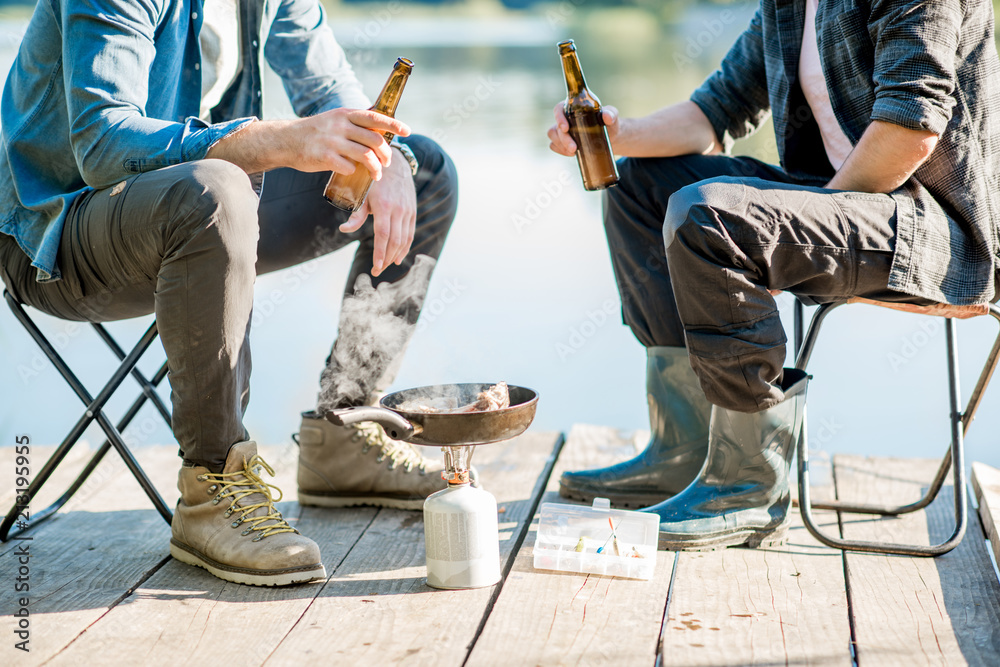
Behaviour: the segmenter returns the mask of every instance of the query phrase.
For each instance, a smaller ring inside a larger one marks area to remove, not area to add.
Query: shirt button
[[[196,12],[192,12],[191,16],[193,20],[197,20],[198,17],[198,13]]]
[[[194,69],[196,70],[200,70],[200,65],[199,63],[195,63],[194,65]]]
[[[256,95],[259,99],[262,95],[262,93],[259,89],[256,94]]]
[[[258,45],[258,41],[257,40],[253,40],[252,45],[255,49]]]

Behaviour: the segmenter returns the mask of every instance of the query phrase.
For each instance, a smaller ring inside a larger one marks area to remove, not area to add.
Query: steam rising
[[[427,291],[435,260],[425,255],[418,255],[411,270],[402,278],[394,283],[383,283],[374,288],[368,274],[359,275],[354,286],[354,293],[344,299],[341,311],[338,337],[329,363],[322,373],[318,407],[320,412],[340,407],[361,405],[372,401],[376,393],[385,389],[393,380],[398,372],[405,349],[412,334]]]

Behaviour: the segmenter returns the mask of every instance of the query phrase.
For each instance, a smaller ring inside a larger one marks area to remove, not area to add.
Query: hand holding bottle
[[[574,157],[578,148],[569,133],[569,124],[566,118],[564,109],[565,103],[561,101],[554,108],[555,124],[549,128],[547,134],[550,140],[550,150],[558,154],[569,157]],[[610,140],[613,146],[620,129],[618,111],[615,107],[605,104],[602,108],[602,120],[606,128]]]
[[[411,133],[407,125],[394,118],[371,110],[349,109],[335,109],[307,119],[312,121],[310,131],[299,132],[300,160],[294,167],[301,171],[330,171],[342,174],[354,174],[356,165],[364,169],[375,181],[381,178],[382,168],[390,163],[390,149],[383,136],[386,132],[406,137]]]
[[[568,124],[566,128],[576,149],[575,153],[581,172],[584,188],[590,191],[599,190],[614,186],[618,183],[619,177],[600,100],[588,89],[573,40],[565,40],[558,44],[566,85],[567,97],[563,107],[563,120]]]
[[[249,174],[284,167],[291,167],[304,172],[330,171],[347,174],[355,171],[355,164],[360,164],[366,176],[376,179],[380,178],[382,167],[389,163],[389,146],[382,136],[387,133],[409,136],[410,132],[408,125],[389,116],[372,110],[339,108],[308,117],[288,120],[255,121],[225,136],[210,148],[206,157],[226,160],[239,166]]]
[[[359,170],[355,170],[351,173],[334,171],[324,191],[324,196],[329,203],[344,210],[355,212],[361,207],[374,180],[374,173],[370,176]],[[405,58],[398,58],[388,79],[375,103],[370,110],[386,117],[394,118],[400,99],[413,67],[413,62]],[[387,142],[391,141],[397,132],[385,131],[380,138]]]

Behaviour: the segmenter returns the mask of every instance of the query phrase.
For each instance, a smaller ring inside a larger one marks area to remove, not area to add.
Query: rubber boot
[[[680,492],[695,479],[706,457],[711,406],[701,389],[699,381],[691,367],[686,349],[682,347],[647,347],[647,395],[651,432],[651,438],[644,451],[632,459],[612,466],[594,470],[563,473],[560,480],[560,496],[590,503],[596,497],[608,498],[613,506],[627,508],[643,508],[660,502]]]
[[[782,544],[786,538],[790,503],[789,474],[792,455],[802,427],[808,374],[795,369],[785,369],[781,385],[786,395],[781,403],[758,413],[742,413],[713,405],[706,463],[696,480],[680,493],[669,500],[644,510],[660,515],[659,548],[671,550],[708,550],[722,547],[745,545],[752,548]]]

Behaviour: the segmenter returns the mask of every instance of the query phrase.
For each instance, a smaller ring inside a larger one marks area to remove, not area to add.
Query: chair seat
[[[903,303],[878,301],[861,297],[852,297],[847,300],[847,304],[860,303],[882,307],[905,312],[958,319],[966,319],[989,314],[989,304],[958,305],[944,304],[936,304],[925,306]]]

